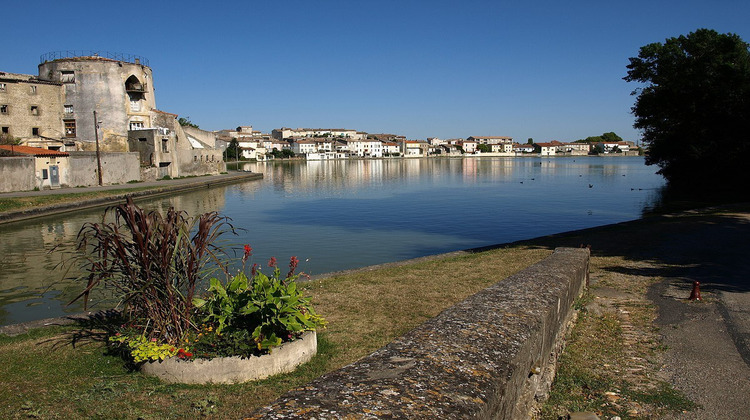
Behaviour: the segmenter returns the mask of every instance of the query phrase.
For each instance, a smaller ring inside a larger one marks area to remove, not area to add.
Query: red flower
[[[242,258],[243,266],[247,260],[252,254],[252,248],[249,244],[245,244],[247,245],[244,245],[244,253]]]
[[[299,261],[296,256],[292,256],[290,259],[290,263],[289,264],[290,270],[288,274],[287,273],[287,278],[289,278],[293,276],[296,269],[298,265]]]
[[[258,265],[257,263],[254,263],[251,270],[251,277],[255,277],[257,273],[257,269]]]
[[[268,266],[272,268],[276,267],[277,264],[276,259],[275,257],[271,257],[268,262]]]

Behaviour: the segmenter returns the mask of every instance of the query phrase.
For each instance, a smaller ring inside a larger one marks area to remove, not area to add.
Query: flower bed
[[[220,357],[212,359],[205,359],[185,360],[178,358],[170,358],[163,361],[152,361],[141,365],[140,370],[145,374],[158,377],[164,381],[172,383],[201,384],[209,383],[224,384],[239,383],[252,380],[262,379],[272,375],[294,371],[297,366],[310,360],[317,353],[317,337],[315,331],[307,331],[299,339],[285,343],[279,347],[272,350],[270,354],[245,358],[237,357]]]
[[[106,210],[115,212],[115,222],[85,224],[79,233],[78,254],[74,261],[82,260],[86,287],[78,297],[87,303],[92,290],[98,287],[112,288],[121,301],[123,320],[108,339],[112,348],[135,366],[171,381],[191,383],[213,382],[222,383],[249,380],[289,371],[315,354],[317,343],[314,331],[325,326],[325,320],[315,312],[310,301],[296,286],[298,259],[291,256],[288,274],[283,278],[274,256],[267,262],[273,273],[265,275],[257,264],[252,264],[249,277],[245,272],[253,251],[249,244],[244,246],[239,272],[228,263],[228,254],[217,243],[222,234],[235,231],[228,219],[212,212],[193,218],[172,208],[163,216],[157,212],[145,212],[128,199],[127,203]],[[223,274],[225,280],[214,277],[215,273]],[[200,373],[214,370],[217,376]],[[208,290],[199,290],[207,281]],[[260,363],[262,367],[243,367]]]

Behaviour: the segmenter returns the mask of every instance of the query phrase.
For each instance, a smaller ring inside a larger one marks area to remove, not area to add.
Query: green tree
[[[224,161],[231,161],[238,160],[240,156],[240,150],[238,142],[236,138],[232,138],[232,139],[227,147],[224,152]]]
[[[0,133],[0,145],[6,145],[15,146],[20,144],[20,140],[16,138],[7,133]],[[14,155],[13,147],[10,148],[12,149],[8,151],[4,150],[0,150],[0,156],[9,155],[7,156]]]
[[[744,161],[750,151],[750,99],[750,46],[735,34],[720,34],[713,30],[700,29],[687,35],[667,39],[664,43],[654,43],[641,47],[638,57],[630,58],[627,75],[623,80],[644,84],[632,93],[637,96],[632,111],[636,118],[634,127],[643,131],[644,142],[647,148],[646,164],[655,164],[671,186],[678,190],[707,191],[723,188],[741,189],[746,195],[750,190]]]
[[[584,139],[580,139],[575,141],[575,143],[583,143],[614,142],[619,142],[624,140],[620,136],[613,132],[608,132],[598,136],[590,136]]]
[[[478,150],[483,153],[487,153],[491,152],[491,148],[489,145],[485,144],[478,144],[476,148]]]
[[[527,143],[527,144],[532,145],[534,144],[534,142],[533,138],[528,138]]]
[[[196,128],[199,128],[199,126],[191,121],[189,117],[183,118],[184,117],[179,117],[178,119],[178,123],[182,126],[188,126]]]
[[[608,133],[604,133],[601,135],[601,139],[605,142],[620,142],[624,140],[614,132],[606,132]]]

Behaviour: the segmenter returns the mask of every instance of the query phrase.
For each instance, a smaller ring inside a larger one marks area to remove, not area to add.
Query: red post
[[[698,281],[694,281],[693,286],[693,287],[689,300],[693,301],[694,300],[699,301],[703,299],[701,299],[700,284]]]

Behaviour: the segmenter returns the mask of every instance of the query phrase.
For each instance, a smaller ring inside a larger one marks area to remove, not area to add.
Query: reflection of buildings
[[[105,209],[100,208],[80,213],[37,219],[32,221],[0,227],[0,301],[0,305],[6,305],[15,302],[36,302],[42,305],[27,308],[27,303],[16,305],[28,313],[4,315],[0,307],[0,320],[7,319],[43,318],[81,309],[81,305],[66,306],[82,289],[84,285],[71,279],[81,274],[79,267],[69,264],[65,267],[58,265],[75,254],[77,235],[84,224],[88,222],[102,222]],[[205,212],[222,210],[225,206],[225,192],[227,187],[206,189],[165,198],[137,202],[145,211],[157,210],[163,214],[171,207],[186,211],[189,216],[196,216]],[[112,221],[114,217],[110,214],[105,221]],[[251,182],[247,185],[256,185],[261,183]],[[44,292],[45,298],[40,298]]]
[[[80,289],[79,285],[64,280],[65,270],[57,266],[74,251],[76,237],[86,217],[71,216],[64,221],[41,219],[25,226],[14,225],[0,229],[0,255],[0,291],[6,301],[24,300],[28,298],[28,293],[39,295],[54,285],[54,290],[67,290],[59,299],[61,304],[67,303]],[[72,269],[69,275],[74,275],[79,271]],[[49,252],[54,248],[56,252]]]

